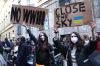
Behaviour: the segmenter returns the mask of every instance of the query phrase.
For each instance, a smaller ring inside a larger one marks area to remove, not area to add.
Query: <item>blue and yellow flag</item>
[[[83,22],[84,16],[75,16],[73,20],[74,24],[80,24],[78,25],[83,24]]]

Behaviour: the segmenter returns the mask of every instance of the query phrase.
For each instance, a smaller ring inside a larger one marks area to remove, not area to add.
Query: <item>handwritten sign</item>
[[[11,14],[11,15],[10,19],[13,24],[23,24],[30,25],[38,27],[39,26],[43,26],[44,25],[45,17],[47,13],[47,9],[39,8],[34,7],[30,6],[22,6],[16,5],[12,5]]]
[[[86,24],[90,22],[92,17],[92,13],[91,10],[92,12],[91,7],[90,0],[87,0],[87,2],[83,1],[85,2],[79,2],[66,5],[62,7],[56,9],[55,12],[55,25],[57,25],[59,27],[63,27],[76,26],[82,25]]]

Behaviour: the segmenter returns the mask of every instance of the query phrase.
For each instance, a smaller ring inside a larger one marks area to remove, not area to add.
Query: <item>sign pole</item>
[[[92,29],[92,33],[93,41],[95,38],[94,33],[94,29]]]
[[[92,22],[95,22],[96,24],[95,12],[94,11],[94,7],[93,0],[91,0],[92,9],[92,13],[93,19],[92,17]],[[95,38],[94,31],[95,30],[93,26],[92,28],[93,25],[91,26],[92,30],[91,29],[92,33],[92,37],[94,41]]]

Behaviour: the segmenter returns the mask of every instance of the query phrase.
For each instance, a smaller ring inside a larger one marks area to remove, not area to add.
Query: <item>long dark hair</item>
[[[79,34],[79,33],[76,32],[72,32],[70,35],[70,44],[73,45],[73,42],[71,40],[71,35],[74,34],[75,34],[78,39],[77,43],[75,44],[77,49],[81,49],[83,47],[84,43],[84,42]]]
[[[46,33],[42,32],[40,32],[44,34],[43,35],[45,36],[45,39],[43,43],[40,37],[42,36],[39,34],[38,40],[38,44],[46,44],[47,46],[48,42],[48,35],[47,37]]]

